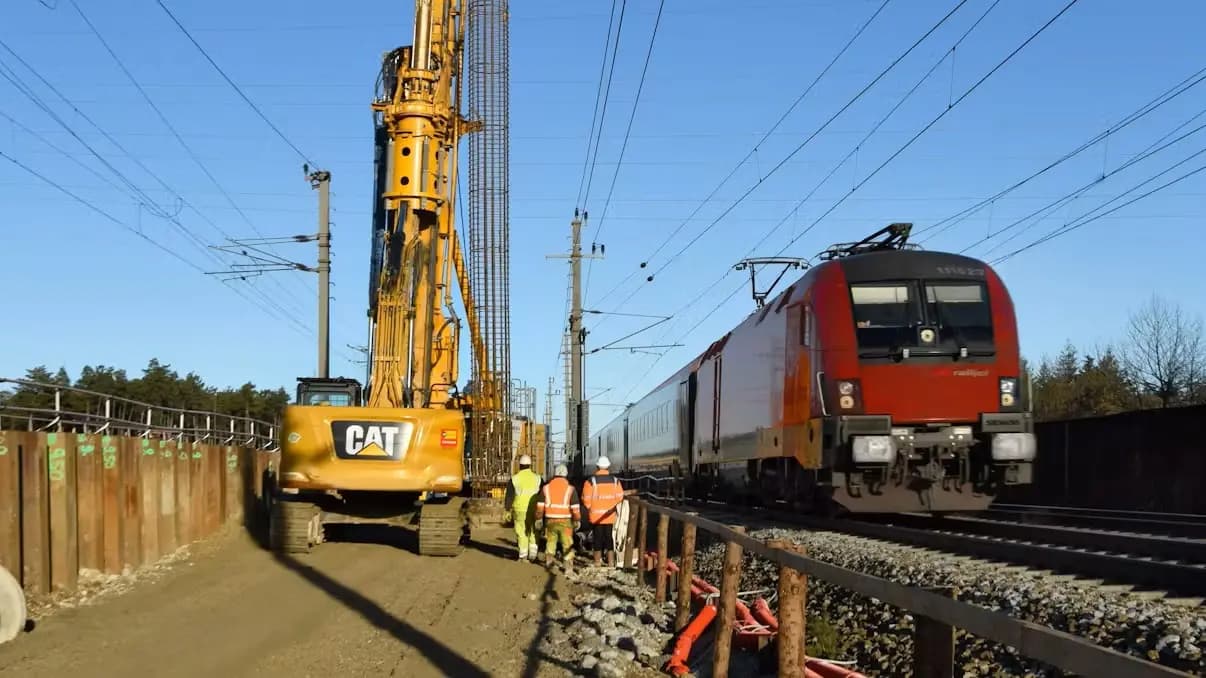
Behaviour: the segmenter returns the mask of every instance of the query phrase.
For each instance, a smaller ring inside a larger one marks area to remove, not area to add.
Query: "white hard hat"
[[[529,466],[533,463],[530,456],[524,453],[519,459],[519,464]]]
[[[596,467],[600,469],[607,469],[611,466],[610,461],[607,456],[600,456],[596,463]]]
[[[564,477],[568,476],[568,467],[564,464],[559,464],[555,467],[554,474],[557,477]]]

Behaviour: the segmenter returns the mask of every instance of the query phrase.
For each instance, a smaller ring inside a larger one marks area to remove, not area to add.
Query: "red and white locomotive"
[[[690,495],[762,502],[785,501],[804,511],[840,508],[854,512],[963,511],[987,508],[1002,485],[1029,483],[1036,447],[1028,394],[1022,393],[1018,337],[1012,301],[999,276],[985,262],[954,254],[922,250],[906,245],[911,224],[892,224],[860,242],[830,247],[815,266],[587,440],[582,461],[588,467],[602,453],[611,459],[613,472],[680,477]]]

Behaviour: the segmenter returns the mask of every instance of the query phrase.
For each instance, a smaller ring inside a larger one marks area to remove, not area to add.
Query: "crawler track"
[[[462,551],[461,542],[465,532],[466,518],[466,506],[463,498],[453,497],[447,502],[428,502],[423,504],[420,513],[418,536],[420,554],[427,556],[459,556]]]

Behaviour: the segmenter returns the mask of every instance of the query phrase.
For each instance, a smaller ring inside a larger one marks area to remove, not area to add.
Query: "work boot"
[[[567,555],[564,562],[565,573],[568,575],[574,574],[574,560],[572,555]]]
[[[593,557],[593,565],[596,567],[600,567],[602,563],[602,555],[600,551],[596,551],[592,553]]]
[[[615,568],[616,559],[616,555],[614,551],[610,551],[607,553],[608,567],[611,568]]]
[[[545,564],[546,568],[551,568],[553,556],[551,552],[546,552],[545,557]]]

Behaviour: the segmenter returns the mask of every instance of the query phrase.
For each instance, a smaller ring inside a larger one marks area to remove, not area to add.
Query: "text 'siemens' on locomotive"
[[[907,243],[911,224],[893,224],[859,242],[832,246],[798,279],[587,440],[582,461],[587,469],[601,453],[611,457],[613,472],[680,478],[691,496],[769,503],[781,499],[803,510],[845,509],[854,512],[962,511],[987,508],[1002,485],[1030,483],[1036,448],[1028,394],[1022,392],[1018,336],[1012,300],[997,273],[982,261],[954,254],[922,250]]]

